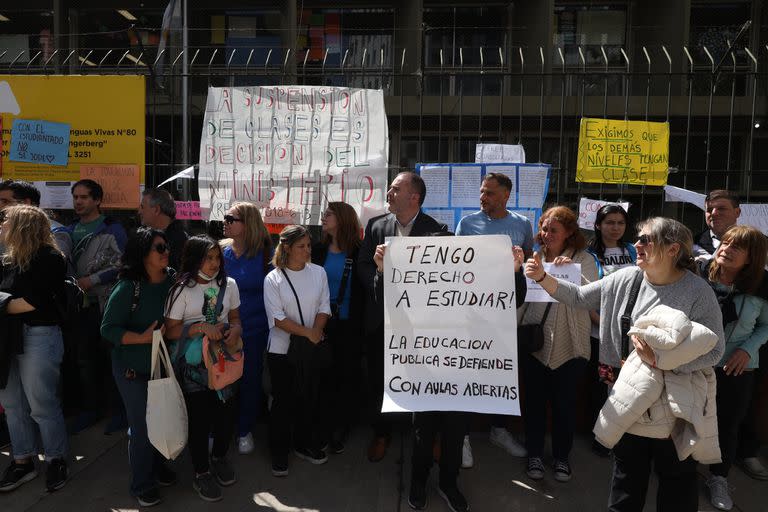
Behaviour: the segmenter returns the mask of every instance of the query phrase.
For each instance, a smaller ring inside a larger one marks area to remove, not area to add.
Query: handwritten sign
[[[504,234],[468,237],[388,237],[384,263],[385,337],[384,397],[382,412],[418,411],[466,411],[520,415],[516,328],[516,302],[510,238]]]
[[[176,209],[176,219],[181,220],[202,220],[200,205],[199,201],[175,201]]]
[[[141,201],[136,191],[139,189],[140,179],[139,165],[80,165],[81,179],[87,178],[98,182],[104,188],[104,197],[101,204],[101,208],[130,209],[136,209]]]
[[[754,227],[758,229],[768,236],[768,204],[744,203],[740,205],[741,213],[737,221],[738,225],[746,225]]]
[[[68,161],[68,152],[70,129],[69,124],[51,122],[39,120],[14,119],[11,132],[11,142],[10,161],[25,162],[46,165],[66,166]]]
[[[669,143],[669,123],[663,122],[632,121],[590,118],[582,118],[580,125],[576,180],[578,182],[650,185],[661,186],[667,184]]]
[[[274,87],[209,87],[201,141],[198,179],[200,200],[204,218],[221,221],[231,202],[248,201],[260,205],[265,222],[272,223],[320,224],[320,215],[329,201],[344,201],[352,205],[362,218],[384,211],[386,197],[389,137],[382,90],[325,87],[278,86]]]
[[[525,163],[525,152],[522,145],[498,144],[476,144],[476,151],[475,162],[480,163]]]
[[[617,204],[622,207],[625,211],[629,211],[629,203],[627,202],[617,203],[591,199],[585,197],[581,197],[579,205],[579,214],[578,223],[579,227],[586,230],[593,231],[596,218],[596,214],[598,210],[607,204]]]
[[[546,272],[552,276],[559,279],[563,279],[578,285],[582,285],[581,274],[581,264],[575,263],[556,266],[554,263],[550,263],[544,262],[543,265]],[[526,302],[558,302],[553,298],[544,290],[540,284],[531,279],[526,278],[527,282]]]

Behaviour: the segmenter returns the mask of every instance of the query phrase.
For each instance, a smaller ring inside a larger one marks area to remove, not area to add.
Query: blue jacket
[[[738,294],[733,299],[735,308],[738,313],[738,319],[726,325],[724,330],[726,341],[724,354],[717,366],[722,368],[735,349],[741,349],[747,352],[751,358],[747,366],[748,369],[756,369],[759,365],[759,349],[768,339],[768,302],[761,298],[752,295]]]

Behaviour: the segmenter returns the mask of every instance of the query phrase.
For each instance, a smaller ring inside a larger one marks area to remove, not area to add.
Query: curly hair
[[[42,247],[50,247],[60,252],[54,240],[49,219],[43,210],[35,206],[27,205],[15,205],[4,209],[5,219],[2,225],[2,237],[6,245],[6,251],[2,258],[3,264],[16,267],[22,272],[27,271],[36,252]]]
[[[555,221],[559,222],[565,230],[571,233],[565,240],[563,249],[570,249],[575,252],[583,250],[586,246],[586,239],[579,229],[577,215],[569,208],[565,206],[555,206],[546,210],[540,218],[538,224],[539,230],[535,237],[537,243],[542,244],[542,229],[543,225],[546,220]]]

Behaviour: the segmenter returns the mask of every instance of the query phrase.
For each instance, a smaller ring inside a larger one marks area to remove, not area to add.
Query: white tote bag
[[[151,374],[148,382],[146,418],[148,437],[152,445],[167,459],[175,459],[181,452],[186,444],[188,435],[188,425],[187,412],[184,397],[178,382],[175,377],[169,354],[160,330],[154,330],[153,335],[151,362]],[[161,368],[165,369],[166,377],[161,379]]]

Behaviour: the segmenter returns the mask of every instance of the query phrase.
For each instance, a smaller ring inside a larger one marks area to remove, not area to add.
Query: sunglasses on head
[[[224,222],[231,225],[232,224],[236,222],[243,222],[242,219],[237,218],[231,215],[225,215],[224,218]]]
[[[635,240],[635,244],[643,245],[647,245],[652,242],[652,241],[648,235],[644,234],[643,235],[639,235]]]
[[[158,243],[153,246],[154,250],[160,254],[164,254],[170,250],[170,247],[165,243]]]

